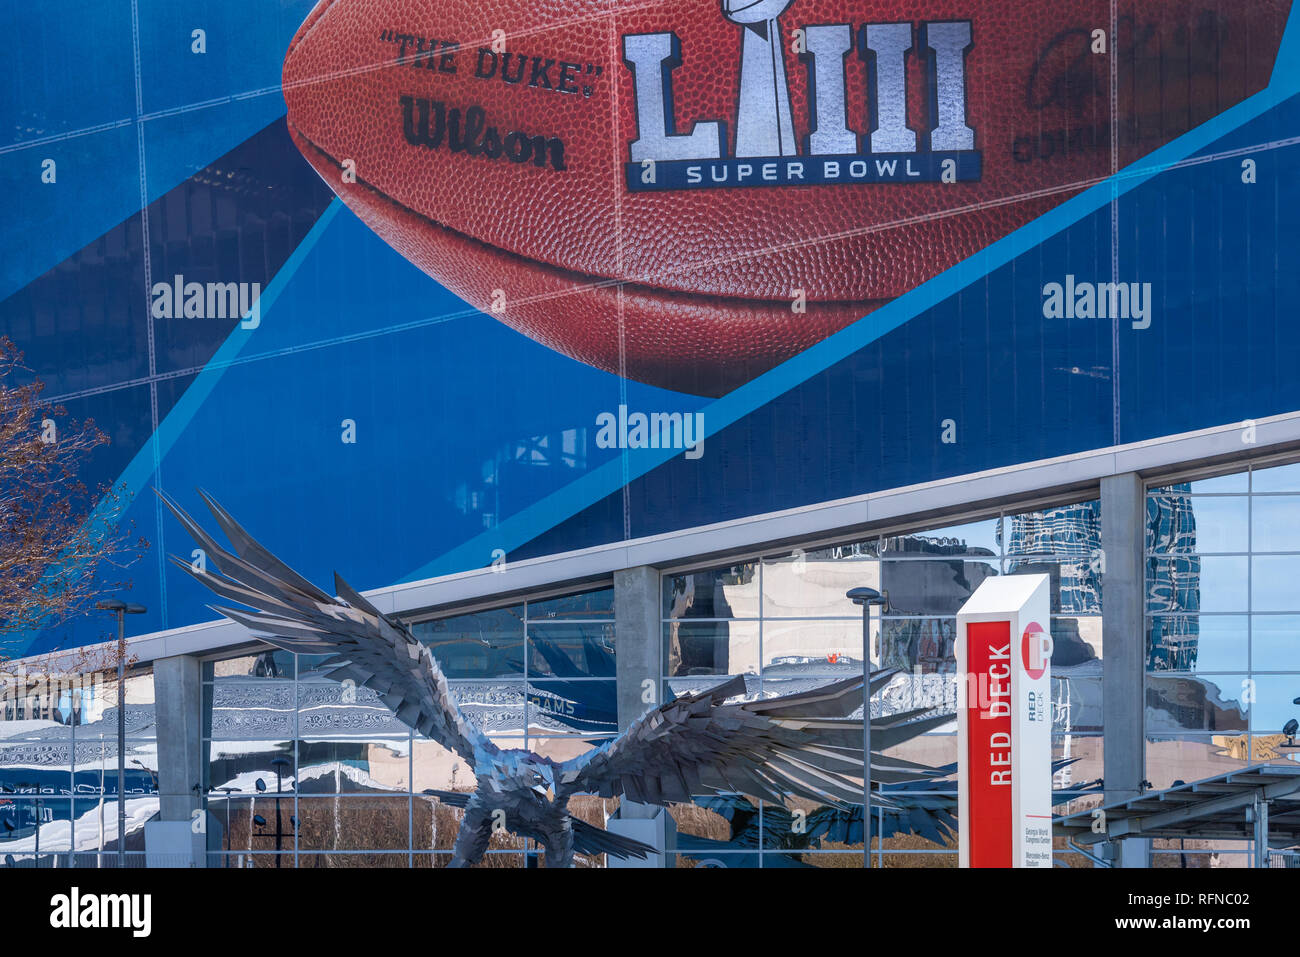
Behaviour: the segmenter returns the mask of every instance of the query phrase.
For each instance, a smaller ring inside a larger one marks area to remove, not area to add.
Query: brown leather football
[[[1290,1],[1120,0],[1114,31],[1109,0],[795,0],[632,2],[481,0],[322,0],[299,30],[286,55],[283,77],[290,130],[301,151],[351,209],[391,245],[467,302],[558,351],[605,370],[683,392],[720,395],[904,293],[1267,85]]]

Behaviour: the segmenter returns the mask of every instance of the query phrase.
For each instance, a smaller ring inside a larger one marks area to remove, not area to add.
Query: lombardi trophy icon
[[[721,0],[722,12],[727,19],[743,27],[740,92],[734,156],[741,157],[793,156],[797,154],[783,52],[777,19],[794,0]]]

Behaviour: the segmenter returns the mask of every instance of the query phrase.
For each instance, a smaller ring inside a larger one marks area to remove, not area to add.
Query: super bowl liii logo
[[[689,132],[676,132],[672,110],[672,72],[682,64],[681,43],[671,31],[623,36],[623,59],[633,74],[637,136],[630,144],[625,183],[633,191],[798,185],[976,181],[983,165],[967,120],[966,57],[973,45],[971,21],[924,22],[915,27],[908,23],[826,24],[803,27],[800,56],[808,71],[808,111],[811,129],[797,146],[779,19],[794,0],[722,0],[722,14],[742,31],[734,155],[725,156],[726,130],[723,120],[698,121]],[[861,137],[848,127],[846,59],[855,48],[867,66],[871,131]],[[928,130],[920,135],[907,125],[907,55],[915,50],[926,60]],[[691,51],[694,57],[707,57],[710,51]]]

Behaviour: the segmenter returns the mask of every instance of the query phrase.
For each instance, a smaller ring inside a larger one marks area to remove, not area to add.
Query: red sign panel
[[[1011,630],[1009,621],[968,623],[967,670],[974,680],[966,702],[968,713],[967,754],[969,790],[969,820],[959,822],[969,836],[970,867],[1011,867],[1013,858],[1011,670]]]

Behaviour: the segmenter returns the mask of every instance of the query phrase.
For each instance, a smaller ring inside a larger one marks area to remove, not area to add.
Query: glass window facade
[[[120,692],[116,675],[111,669],[74,674],[0,674],[0,867],[60,866],[118,867],[119,797],[123,799],[126,823],[125,846],[127,866],[144,866],[143,824],[158,811],[156,723],[152,672],[133,668],[125,680],[124,791],[119,796],[118,773]]]
[[[793,693],[861,672],[864,656],[862,611],[845,597],[849,588],[866,585],[888,595],[887,609],[872,608],[868,624],[870,661],[902,672],[872,703],[876,713],[956,706],[955,613],[983,580],[1004,574],[1043,573],[1051,578],[1054,790],[1057,811],[1077,810],[1097,800],[1091,787],[1103,774],[1101,507],[1093,501],[1008,511],[963,523],[743,556],[732,561],[662,572],[659,599],[663,698],[684,695],[741,675],[747,699]],[[1300,463],[1249,467],[1233,474],[1149,487],[1144,522],[1145,757],[1148,786],[1161,789],[1262,761],[1294,761],[1291,740],[1300,712],[1300,545],[1292,531],[1300,514]],[[410,731],[370,690],[330,680],[324,658],[267,650],[206,662],[203,671],[204,771],[210,809],[224,825],[229,866],[442,866],[448,858],[462,812],[426,792],[471,790],[474,775],[462,758]],[[618,734],[614,589],[599,584],[411,623],[412,631],[438,658],[464,712],[503,748],[529,749],[562,762]],[[114,678],[17,678],[0,674],[0,863],[24,866],[57,853],[85,866],[116,866],[118,688]],[[863,842],[861,813],[792,800],[781,805],[714,795],[675,807],[679,866],[861,866]],[[955,781],[942,779],[921,789],[884,786],[907,813],[880,810],[872,852],[881,866],[956,866]],[[125,699],[127,850],[143,861],[143,823],[157,811],[157,735],[152,672],[130,674]],[[1245,844],[1167,842],[1153,846],[1157,867],[1218,857],[1226,865],[1246,862]],[[891,756],[943,768],[957,761],[954,723],[889,750]],[[495,837],[483,866],[525,866],[536,848],[506,833]],[[600,826],[619,802],[578,797],[571,810]],[[1081,863],[1060,852],[1057,863]]]
[[[229,827],[228,866],[284,867],[443,866],[450,856],[462,812],[425,792],[473,790],[474,774],[462,757],[411,731],[369,689],[330,680],[324,658],[271,651],[207,664],[204,681],[213,712],[207,741],[209,809]],[[613,587],[597,586],[582,592],[412,623],[413,634],[430,647],[447,676],[463,713],[501,747],[528,749],[561,761],[575,757],[617,733]],[[482,867],[524,866],[534,847],[511,834],[495,835]],[[577,798],[574,812],[601,825],[618,801]],[[579,866],[601,866],[604,860],[578,858]]]
[[[873,713],[893,713],[920,707],[956,708],[955,613],[986,577],[1041,572],[1050,575],[1055,651],[1053,663],[1055,785],[1065,803],[1073,792],[1102,776],[1100,504],[1095,500],[1047,509],[1006,513],[964,524],[758,556],[728,564],[666,573],[662,578],[662,629],[665,695],[674,697],[712,686],[725,676],[744,676],[748,699],[802,691],[863,670],[863,613],[845,595],[850,588],[864,585],[887,593],[889,606],[883,614],[873,609],[868,626],[872,667],[898,667],[905,672],[873,700]],[[793,799],[783,806],[714,796],[672,809],[678,828],[679,866],[862,866],[862,809],[842,811]],[[878,811],[873,866],[956,866],[956,780],[890,793],[909,813]],[[952,765],[957,759],[955,723],[890,750],[890,755],[938,767]]]
[[[1300,463],[1256,466],[1228,475],[1149,488],[1147,498],[1145,539],[1146,649],[1146,765],[1148,782],[1157,789],[1234,770],[1250,763],[1291,761],[1296,752],[1288,746],[1287,723],[1300,717],[1300,592],[1294,585],[1300,578]],[[1243,865],[1248,848],[1241,843],[1190,842],[1152,849],[1156,856],[1219,855],[1225,864]]]

